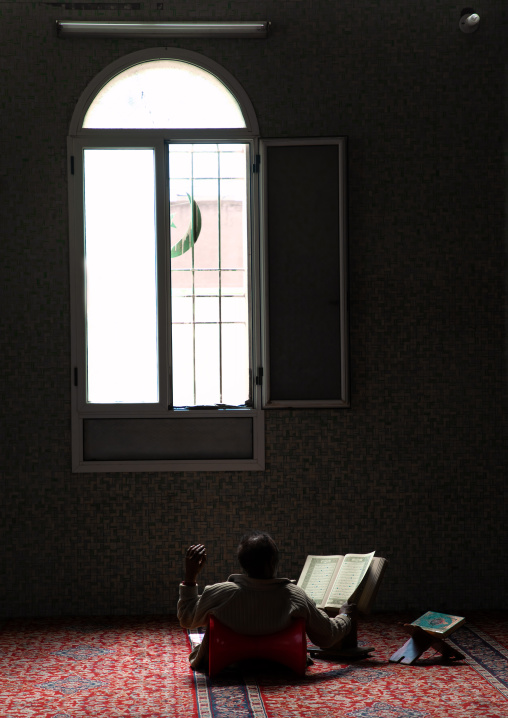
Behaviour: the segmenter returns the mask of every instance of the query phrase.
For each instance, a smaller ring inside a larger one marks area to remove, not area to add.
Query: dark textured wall
[[[144,1],[132,11],[115,2],[79,9],[84,3],[0,2],[1,55],[4,61],[0,105],[2,127],[0,285],[2,294],[0,615],[140,613],[174,611],[184,548],[192,541],[206,542],[210,559],[203,580],[219,580],[235,569],[232,553],[240,533],[249,527],[266,527],[282,545],[282,574],[297,577],[306,554],[375,550],[391,562],[377,605],[379,609],[450,610],[505,606],[508,589],[504,553],[507,542],[506,465],[507,461],[505,204],[506,182],[503,154],[506,138],[505,93],[507,12],[504,0],[481,0],[481,28],[470,36],[458,31],[460,6],[443,1],[289,0]],[[170,43],[208,55],[234,74],[253,100],[263,136],[349,136],[349,213],[352,406],[350,410],[275,411],[266,414],[267,465],[265,473],[77,475],[70,471],[70,367],[66,136],[74,106],[90,79],[123,54],[154,45],[150,40],[56,39],[54,23],[57,18],[157,19],[271,19],[274,33],[268,40],[191,40]]]

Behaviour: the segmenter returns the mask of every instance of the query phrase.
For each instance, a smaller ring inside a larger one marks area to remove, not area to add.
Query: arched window
[[[97,94],[87,110],[83,123],[83,128],[104,129],[146,129],[239,128],[246,128],[246,122],[238,101],[227,87],[215,76],[203,68],[182,60],[159,59],[142,62],[126,69],[110,80]]]
[[[258,470],[264,468],[264,408],[349,406],[347,333],[346,238],[346,138],[259,139],[257,119],[250,100],[235,78],[217,63],[190,51],[153,49],[134,53],[110,65],[91,82],[80,98],[71,121],[69,140],[70,250],[71,256],[73,466],[75,471],[164,470]]]
[[[71,260],[73,337],[73,463],[75,470],[263,468],[263,423],[256,375],[259,364],[258,317],[258,250],[252,236],[253,218],[252,172],[258,150],[258,126],[252,106],[243,89],[227,71],[208,59],[188,51],[158,49],[131,54],[105,69],[85,90],[72,117],[70,134]]]

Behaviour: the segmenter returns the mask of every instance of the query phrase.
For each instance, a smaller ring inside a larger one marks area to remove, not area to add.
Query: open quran
[[[338,610],[345,602],[355,603],[361,613],[370,613],[387,565],[386,558],[375,557],[375,552],[366,554],[354,554],[323,556],[309,555],[297,583],[315,602],[318,608]]]

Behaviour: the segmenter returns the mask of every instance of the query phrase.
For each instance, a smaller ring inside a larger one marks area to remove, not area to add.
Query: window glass
[[[169,171],[171,235],[171,302],[172,312],[173,406],[228,404],[238,406],[249,403],[249,352],[247,272],[247,144],[181,145],[169,145]]]
[[[210,73],[190,63],[176,60],[154,60],[137,64],[119,74],[108,82],[95,97],[85,116],[83,127],[99,129],[116,128],[245,128],[245,121],[238,102],[220,80]]]
[[[156,258],[154,154],[152,149],[84,149],[84,199],[87,401],[93,403],[156,403],[158,399],[158,363]]]

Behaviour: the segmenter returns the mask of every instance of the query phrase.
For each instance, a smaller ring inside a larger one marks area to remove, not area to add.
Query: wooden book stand
[[[410,634],[408,641],[389,658],[390,662],[394,662],[401,663],[405,665],[412,665],[427,649],[432,648],[442,654],[444,660],[464,659],[463,655],[452,647],[441,638],[437,636],[429,634],[420,627],[409,624],[404,624],[403,628],[406,633]]]

